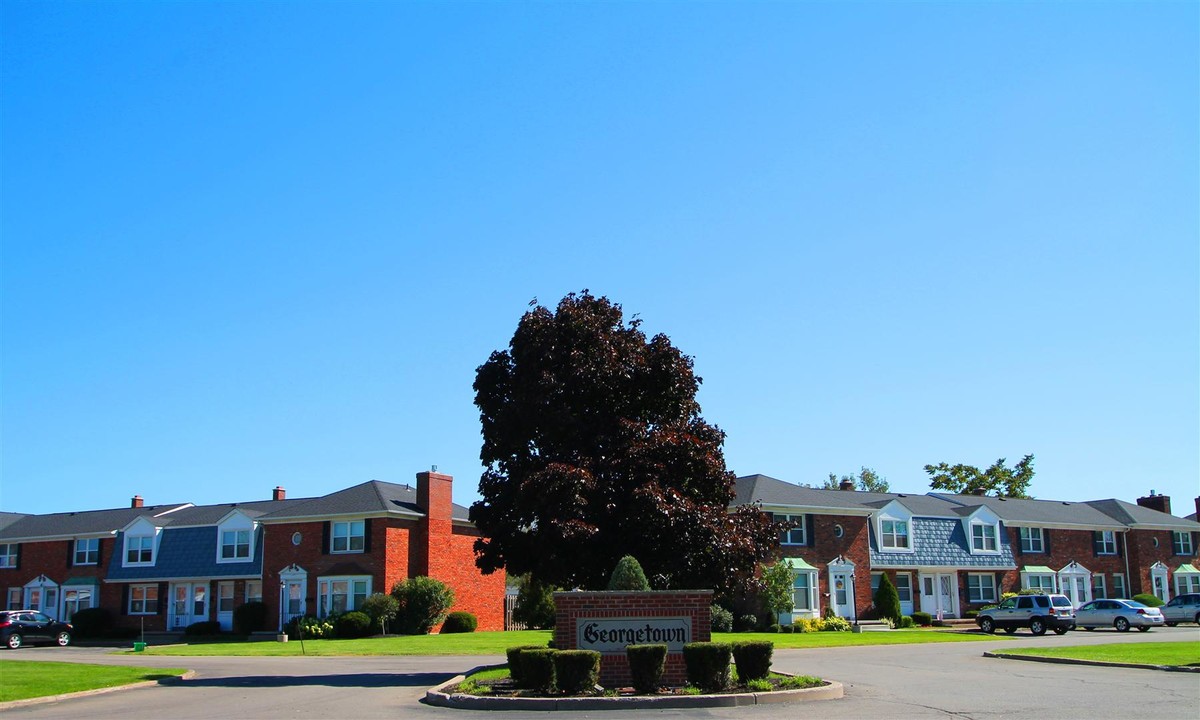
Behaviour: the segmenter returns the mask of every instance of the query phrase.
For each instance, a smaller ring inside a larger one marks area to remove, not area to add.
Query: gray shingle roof
[[[1000,555],[974,555],[969,551],[962,521],[937,518],[914,518],[911,524],[911,536],[914,553],[880,553],[873,527],[870,536],[870,566],[907,567],[930,566],[955,567],[1004,568],[1015,567],[1013,552],[1006,533],[1000,533]]]
[[[139,517],[151,518],[155,515],[183,506],[185,504],[174,504],[131,508],[59,513],[39,515],[26,515],[0,530],[0,540],[18,540],[100,534],[113,532]]]
[[[373,480],[324,496],[310,499],[263,515],[262,519],[266,521],[306,517],[391,513],[424,515],[424,510],[418,507],[416,489],[409,486]],[[468,520],[468,509],[460,505],[452,504],[452,519]]]
[[[28,516],[27,515],[20,513],[0,512],[0,531],[18,521]]]
[[[1047,526],[1060,525],[1077,525],[1116,528],[1122,525],[1088,503],[1037,499],[1002,498],[991,496],[964,495],[941,493],[932,494],[963,506],[968,514],[978,507],[986,505],[1006,522]]]
[[[217,522],[234,510],[239,510],[250,518],[257,518],[272,512],[279,511],[298,504],[306,502],[312,498],[297,498],[277,501],[272,500],[197,506],[177,511],[156,520],[163,526],[211,525]]]
[[[191,527],[167,528],[162,531],[153,566],[122,567],[123,555],[121,551],[124,533],[118,533],[117,542],[118,551],[113,553],[108,569],[108,579],[121,581],[189,577],[257,577],[261,575],[262,559],[262,529],[256,533],[254,557],[249,562],[233,563],[217,563],[218,528],[214,525],[205,527]]]
[[[1123,524],[1136,526],[1143,525],[1176,528],[1181,531],[1200,531],[1200,524],[1162,512],[1124,501],[1115,499],[1088,501],[1088,505]]]
[[[765,475],[758,474],[736,478],[734,506],[760,502],[766,505],[785,505],[820,508],[845,509],[862,511],[871,509],[863,504],[862,499],[869,494],[847,491],[818,489],[795,485]]]

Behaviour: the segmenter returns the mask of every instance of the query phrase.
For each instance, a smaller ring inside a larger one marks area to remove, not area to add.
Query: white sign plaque
[[[691,642],[691,617],[675,617],[623,618],[576,618],[576,648],[594,650],[606,654],[624,654],[626,646],[645,644],[666,644],[669,652],[682,652],[684,644]]]

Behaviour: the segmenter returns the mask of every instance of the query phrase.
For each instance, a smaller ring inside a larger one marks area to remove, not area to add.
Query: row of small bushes
[[[577,694],[592,689],[599,679],[600,652],[586,650],[557,650],[539,646],[520,646],[507,649],[506,654],[513,683],[520,688],[532,689],[547,693],[561,691],[571,694]]]
[[[765,680],[769,677],[773,653],[773,643],[764,640],[732,643],[699,642],[686,644],[683,649],[688,683],[707,692],[725,690],[730,684],[730,663],[731,657],[737,669],[739,680],[744,683],[760,680]]]

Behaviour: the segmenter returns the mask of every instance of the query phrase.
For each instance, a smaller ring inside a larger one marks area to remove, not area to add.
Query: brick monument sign
[[[686,681],[686,671],[682,653],[683,645],[689,642],[706,642],[711,640],[711,610],[713,590],[681,590],[677,591],[574,591],[554,593],[556,616],[554,639],[555,648],[596,650],[601,653],[600,684],[606,687],[618,687],[631,685],[631,677],[625,650],[626,645],[649,644],[665,644],[669,648],[662,682],[669,685],[683,685]]]

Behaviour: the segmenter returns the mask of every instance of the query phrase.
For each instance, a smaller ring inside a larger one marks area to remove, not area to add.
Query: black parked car
[[[51,642],[64,647],[70,644],[73,634],[73,626],[68,623],[59,622],[38,611],[29,610],[0,611],[0,642],[10,649],[17,649],[24,643]]]

